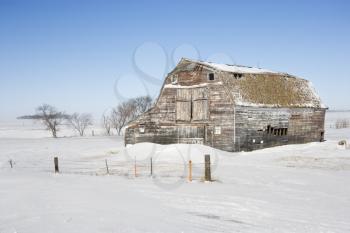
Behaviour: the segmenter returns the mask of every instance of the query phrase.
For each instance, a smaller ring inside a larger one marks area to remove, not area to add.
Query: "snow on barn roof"
[[[216,70],[235,73],[249,73],[253,74],[264,73],[274,73],[279,74],[279,72],[277,72],[265,69],[240,65],[222,64],[205,61],[198,61],[185,58],[182,59],[189,62],[196,62],[194,63],[205,65],[203,66],[208,66]]]

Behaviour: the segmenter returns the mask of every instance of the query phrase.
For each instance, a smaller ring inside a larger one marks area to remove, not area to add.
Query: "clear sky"
[[[32,1],[0,0],[0,119],[11,119],[21,115],[33,113],[36,106],[46,102],[68,112],[91,112],[97,119],[107,109],[116,105],[121,99],[148,93],[152,96],[156,96],[166,73],[172,69],[180,57],[184,57],[221,62],[228,62],[286,72],[311,80],[325,103],[332,109],[350,109],[350,89],[349,80],[350,58],[350,4],[346,1],[261,1],[212,1],[132,1],[44,0]]]

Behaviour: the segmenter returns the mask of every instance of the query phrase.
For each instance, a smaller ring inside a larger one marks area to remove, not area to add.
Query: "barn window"
[[[143,125],[139,125],[139,133],[144,133],[145,131],[145,126]]]
[[[278,129],[274,129],[274,135],[277,135],[278,133]]]
[[[268,125],[266,130],[267,134],[270,134],[270,131],[271,127],[272,126]]]
[[[288,128],[283,128],[283,134],[281,135],[287,135],[288,131]]]
[[[244,76],[242,74],[238,73],[234,73],[233,75],[235,79],[240,79]]]
[[[278,135],[283,136],[287,135],[287,128],[281,128],[280,131],[281,129],[281,133]]]
[[[284,136],[288,134],[288,128],[277,128],[271,127],[269,124],[266,129],[266,134],[271,135],[280,136]]]
[[[178,80],[178,76],[177,75],[173,75],[172,74],[171,79],[172,84],[177,84]]]
[[[215,126],[214,131],[215,136],[216,135],[220,135],[221,133],[221,127],[219,126]]]
[[[213,81],[215,79],[214,74],[215,73],[209,73],[208,76],[208,80]]]

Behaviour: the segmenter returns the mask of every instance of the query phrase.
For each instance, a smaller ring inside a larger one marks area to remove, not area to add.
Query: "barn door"
[[[189,122],[190,121],[204,121],[208,120],[208,92],[206,88],[184,88],[182,89],[177,89],[176,108],[176,120],[179,121]]]
[[[192,101],[191,103],[192,98],[192,94],[191,89],[177,89],[176,106],[176,120],[179,121],[183,121],[187,122],[191,120],[192,116]]]
[[[208,120],[208,92],[206,88],[194,88],[192,94],[192,102],[193,106],[192,113],[192,119],[196,121],[203,121]]]

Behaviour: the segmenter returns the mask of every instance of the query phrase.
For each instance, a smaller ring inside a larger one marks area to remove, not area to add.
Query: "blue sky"
[[[104,111],[117,104],[121,99],[147,93],[156,97],[165,74],[171,70],[179,58],[183,57],[254,66],[291,73],[311,80],[325,103],[332,109],[350,109],[349,93],[350,43],[350,4],[346,1],[173,1],[96,1],[62,0],[32,1],[0,0],[0,91],[1,109],[0,119],[11,119],[21,115],[33,113],[36,106],[46,102],[68,112],[91,112],[98,119]]]

